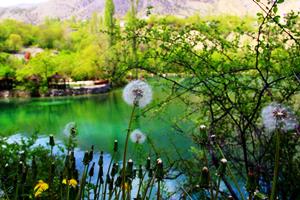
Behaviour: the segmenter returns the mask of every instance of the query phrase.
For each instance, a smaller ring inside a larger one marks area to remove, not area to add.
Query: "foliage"
[[[203,21],[181,26],[174,23],[163,21],[157,25],[139,27],[139,41],[140,47],[147,46],[139,57],[138,69],[148,73],[154,74],[170,82],[171,95],[153,112],[159,112],[163,109],[161,105],[168,105],[171,99],[180,98],[186,105],[186,112],[179,116],[174,123],[175,130],[179,132],[192,135],[196,146],[199,145],[200,149],[194,162],[189,160],[179,164],[179,168],[189,175],[190,181],[187,185],[188,190],[194,191],[201,175],[198,164],[207,165],[209,169],[217,170],[221,158],[225,156],[231,162],[238,176],[246,182],[248,174],[253,172],[260,184],[255,189],[269,195],[273,176],[275,143],[274,134],[267,132],[262,125],[260,114],[262,107],[271,102],[281,102],[294,107],[293,100],[299,93],[299,38],[299,32],[292,28],[299,25],[299,17],[294,14],[287,15],[281,25],[276,18],[276,12],[272,10],[260,15],[257,27],[245,28],[245,23],[239,22],[234,26],[229,26],[216,20]],[[299,184],[296,185],[297,177],[292,178],[289,173],[298,174],[299,170],[298,149],[299,133],[286,133],[281,144],[282,153],[277,194],[283,199],[289,198],[298,199]],[[223,179],[229,193],[237,198],[237,194],[231,187],[232,176]],[[205,124],[208,128],[207,135],[197,134],[198,124]],[[194,122],[195,127],[194,131],[187,130],[182,124],[190,121]],[[222,149],[222,155],[217,147],[213,145],[211,136]],[[287,188],[284,184],[288,182],[295,183]],[[218,184],[217,180],[212,183],[215,189]],[[272,5],[270,1],[270,7],[275,6],[276,2]],[[253,195],[251,189],[248,194]],[[173,72],[176,76],[171,76]]]
[[[159,102],[158,106],[146,111],[160,112],[174,99],[180,99],[186,106],[186,111],[179,116],[174,116],[174,129],[178,132],[191,136],[196,146],[192,150],[196,159],[176,162],[176,168],[186,175],[187,181],[184,190],[195,194],[207,192],[207,188],[198,188],[203,171],[199,170],[199,166],[206,167],[211,171],[218,172],[221,158],[227,157],[230,168],[234,168],[234,172],[211,179],[211,187],[217,191],[216,197],[211,199],[217,199],[221,178],[227,189],[220,194],[224,198],[230,194],[236,198],[243,196],[235,191],[239,184],[235,182],[233,190],[231,183],[236,175],[247,188],[250,199],[257,194],[270,196],[275,159],[273,155],[276,144],[275,133],[266,131],[262,123],[260,112],[264,106],[272,102],[279,102],[294,107],[298,106],[295,102],[299,101],[300,63],[300,26],[299,13],[291,12],[282,17],[278,14],[278,8],[283,1],[268,1],[268,8],[259,1],[253,1],[262,8],[263,13],[259,13],[256,20],[249,17],[241,19],[233,16],[205,17],[194,16],[184,19],[173,17],[151,16],[147,19],[138,19],[136,14],[138,1],[132,1],[131,8],[126,17],[125,27],[119,27],[113,16],[113,2],[108,0],[104,22],[95,14],[91,21],[79,22],[73,19],[68,21],[50,20],[39,26],[27,25],[13,21],[3,21],[0,26],[0,48],[6,52],[14,52],[19,50],[21,45],[34,45],[49,49],[20,66],[10,65],[6,54],[1,54],[1,63],[13,67],[11,72],[4,66],[2,74],[16,74],[17,80],[25,82],[26,77],[35,74],[40,75],[44,87],[48,77],[56,73],[63,74],[76,80],[109,78],[113,83],[122,83],[125,78],[137,78],[147,75],[154,75],[166,80],[170,89],[169,96]],[[280,163],[277,194],[282,199],[297,199],[299,191],[298,177],[300,173],[299,144],[299,130],[285,133],[281,138]],[[206,124],[207,130],[198,132],[198,124]],[[185,123],[193,123],[193,129],[186,129]],[[54,49],[58,50],[57,54],[52,53]]]
[[[103,152],[99,153],[94,152],[94,146],[90,151],[73,153],[76,146],[76,130],[72,128],[70,131],[70,135],[66,146],[56,145],[53,136],[49,136],[49,141],[46,146],[36,145],[37,133],[30,138],[21,138],[19,143],[12,143],[7,141],[7,138],[1,138],[0,143],[1,147],[0,154],[2,158],[0,162],[0,175],[1,173],[0,186],[1,190],[0,199],[16,199],[20,198],[29,199],[89,199],[92,197],[94,199],[117,199],[121,197],[121,191],[122,169],[119,168],[119,162],[113,156],[108,162],[104,157]],[[155,195],[151,193],[156,182],[161,182],[164,178],[164,169],[162,165],[162,161],[152,163],[150,158],[146,159],[145,168],[141,165],[134,169],[134,164],[131,158],[128,162],[125,172],[125,176],[126,183],[125,185],[126,199],[133,197],[146,199]],[[76,155],[84,153],[82,163]],[[115,141],[114,148],[114,155],[118,150],[118,145]],[[53,151],[54,147],[57,147],[58,151]],[[136,192],[133,186],[138,187]],[[135,178],[140,183],[135,183]],[[96,181],[91,181],[93,177]],[[83,165],[84,169],[79,167]],[[108,169],[104,168],[108,165]],[[94,165],[97,161],[97,166]],[[97,158],[93,157],[97,155]]]

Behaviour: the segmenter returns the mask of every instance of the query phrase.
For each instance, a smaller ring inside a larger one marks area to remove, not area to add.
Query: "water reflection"
[[[38,99],[28,99],[26,100],[18,99],[0,102],[0,135],[7,136],[22,132],[23,135],[28,135],[37,130],[42,135],[54,134],[56,138],[63,140],[65,126],[71,122],[75,122],[78,130],[78,146],[82,149],[89,149],[91,145],[95,145],[97,150],[102,150],[106,152],[111,152],[113,148],[113,140],[118,139],[121,150],[123,148],[131,107],[124,103],[121,97],[121,91],[115,91],[108,94],[94,96],[66,97]],[[183,110],[176,103],[163,113],[153,115],[139,116],[135,122],[133,129],[138,128],[142,130],[152,142],[155,147],[159,150],[165,150],[169,151],[170,155],[175,155],[171,142],[173,143],[187,155],[190,144],[188,139],[175,133],[166,119],[171,119]],[[134,144],[129,145],[129,151],[133,154],[129,156],[135,155],[142,151],[148,154],[151,148],[148,140],[141,148]]]

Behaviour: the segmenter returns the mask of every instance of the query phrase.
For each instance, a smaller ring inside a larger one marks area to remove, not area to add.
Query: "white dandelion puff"
[[[63,133],[66,137],[69,137],[71,132],[71,129],[76,128],[76,123],[74,122],[70,122],[66,124],[64,128]]]
[[[142,133],[139,129],[136,129],[131,133],[130,138],[133,143],[142,144],[144,143],[146,139],[146,135]]]
[[[135,103],[138,107],[142,108],[144,107],[151,102],[152,98],[152,90],[150,86],[145,82],[140,80],[136,80],[132,81],[126,85],[123,91],[123,98],[126,103],[130,105],[135,105]]]
[[[298,125],[298,122],[296,118],[292,112],[286,107],[280,104],[276,103],[272,103],[262,109],[262,117],[264,126],[267,130],[271,132],[274,131],[277,127],[281,127],[282,130],[287,131],[296,129]]]

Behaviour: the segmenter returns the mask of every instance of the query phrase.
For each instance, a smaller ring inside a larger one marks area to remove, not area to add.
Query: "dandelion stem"
[[[68,183],[68,179],[67,182],[67,200],[69,200],[70,190],[69,184]]]
[[[4,196],[5,196],[7,200],[9,200],[8,193],[7,195],[7,190],[5,184],[3,184]]]
[[[146,187],[143,195],[142,200],[146,200],[145,199],[147,195],[148,190],[151,184],[151,189],[152,190],[154,179],[155,181],[156,174],[156,170],[152,178],[152,179],[149,180]],[[150,195],[151,193],[151,192],[150,190]]]
[[[90,189],[88,189],[88,200],[90,200]],[[90,186],[91,182],[91,178],[92,178],[90,175],[89,180],[88,184],[89,183]]]
[[[151,185],[149,193],[148,199],[151,199],[151,196],[154,185],[155,179],[154,177],[151,182]]]
[[[116,187],[113,189],[114,190],[110,192],[109,197],[108,199],[111,200],[115,192],[116,193],[117,192],[117,188]],[[116,199],[116,198],[115,197],[115,199]]]
[[[111,170],[111,167],[115,156],[116,152],[114,152],[111,158],[108,169],[107,174],[107,176],[105,176],[108,177]],[[105,188],[103,194],[103,199],[105,200],[106,198],[107,182],[108,184],[107,178],[106,178],[105,183]]]
[[[85,165],[82,177],[80,184],[80,186],[78,194],[76,198],[76,200],[80,200],[82,195],[83,195],[84,188],[85,186],[86,172],[88,168],[88,165]]]
[[[17,174],[16,190],[15,195],[15,200],[18,200],[19,192],[19,179]]]
[[[157,196],[157,200],[160,200],[160,180],[158,180],[158,185]]]
[[[104,166],[99,166],[98,175],[96,184],[94,194],[94,199],[97,200],[99,196],[101,188],[101,182],[99,186],[99,183],[101,178],[100,173],[103,167]]]
[[[121,194],[121,189],[117,192],[116,199],[119,200],[120,192]]]
[[[280,146],[280,132],[278,131],[276,131],[276,145],[275,162],[274,173],[273,177],[272,190],[270,200],[274,200],[276,197],[276,188],[278,176],[279,166],[280,148],[279,150]]]
[[[250,192],[249,196],[249,200],[252,200],[253,198],[253,192]]]
[[[209,184],[208,192],[209,190],[211,200],[215,199],[214,198],[213,195],[213,184],[212,184],[210,172],[208,172]]]
[[[227,170],[229,175],[238,191],[242,200],[243,200],[247,199],[245,198],[243,193],[242,193],[238,183],[231,170],[230,164],[229,166],[228,164]],[[225,155],[224,155],[222,150],[218,144],[216,144],[216,146],[218,150],[222,157],[226,159]]]
[[[123,157],[123,161],[122,178],[122,199],[125,200],[126,193],[125,192],[125,184],[126,176],[125,178],[126,174],[126,158],[128,143],[130,133],[133,120],[136,106],[138,105],[134,104],[131,114],[130,119],[128,126],[126,138],[124,152]]]
[[[146,171],[143,175],[144,176],[140,179],[139,184],[139,185],[137,193],[136,199],[138,199],[140,192],[140,190],[142,186],[144,179],[146,175]]]
[[[219,175],[217,185],[215,198],[213,199],[217,200],[218,198],[219,191],[220,187],[221,179],[222,179],[222,175]]]
[[[54,161],[53,152],[53,146],[51,146],[50,151],[52,161],[53,159]]]

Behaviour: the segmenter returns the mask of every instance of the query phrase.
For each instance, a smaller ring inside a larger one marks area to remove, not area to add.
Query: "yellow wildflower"
[[[77,182],[75,179],[70,179],[69,181],[69,185],[73,187],[74,189],[76,187],[78,183]]]
[[[65,185],[67,184],[66,179],[63,179],[62,184],[66,184]]]
[[[74,188],[78,185],[78,183],[75,179],[71,179],[69,180],[68,181],[68,185]],[[67,184],[67,180],[65,179],[63,179],[62,183],[66,185]]]
[[[36,186],[34,187],[35,197],[38,197],[45,191],[49,188],[49,185],[42,180],[39,180]]]

